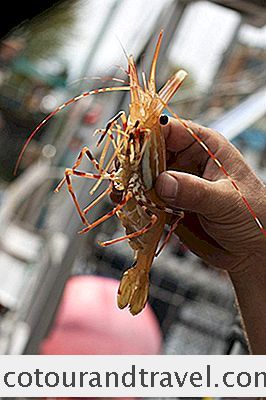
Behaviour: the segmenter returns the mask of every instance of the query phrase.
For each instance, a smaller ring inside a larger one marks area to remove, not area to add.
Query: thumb
[[[212,182],[191,174],[173,171],[167,171],[162,173],[161,173],[156,182],[155,188],[158,195],[169,205],[176,208],[180,208],[202,214],[206,216],[208,215],[212,215],[218,211],[219,197],[221,197],[221,193],[218,193],[217,182]]]

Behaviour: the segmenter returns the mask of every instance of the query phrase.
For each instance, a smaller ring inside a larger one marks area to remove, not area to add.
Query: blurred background
[[[242,1],[223,0],[203,1],[177,0],[134,0],[74,0],[55,2],[53,6],[30,20],[21,23],[1,38],[0,49],[0,354],[244,354],[248,352],[235,303],[231,285],[226,274],[206,266],[175,237],[154,263],[151,273],[149,304],[139,316],[133,318],[127,310],[117,310],[116,294],[121,273],[132,264],[132,251],[125,242],[103,249],[96,242],[114,238],[123,233],[119,221],[114,217],[85,236],[76,235],[82,225],[66,188],[55,194],[53,190],[64,173],[65,167],[72,166],[81,148],[87,143],[97,157],[95,129],[105,127],[106,122],[122,108],[128,113],[129,96],[123,92],[101,94],[87,98],[60,112],[46,124],[31,142],[22,160],[17,176],[12,173],[24,142],[38,123],[61,103],[85,90],[120,85],[110,78],[126,80],[127,61],[124,53],[133,54],[139,69],[148,70],[159,31],[164,28],[164,36],[158,64],[157,82],[159,87],[180,67],[189,71],[189,77],[171,101],[171,107],[182,117],[191,119],[219,130],[240,149],[249,163],[265,182],[266,176],[266,10],[264,0]],[[73,183],[80,202],[85,207],[95,196],[88,195],[93,182],[76,178]],[[113,207],[107,198],[92,210],[90,219],[94,220]],[[81,169],[92,171],[90,163],[84,162]]]

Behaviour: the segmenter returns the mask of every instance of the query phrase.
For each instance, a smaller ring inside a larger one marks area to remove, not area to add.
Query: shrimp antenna
[[[129,55],[127,53],[125,48],[122,43],[120,39],[116,34],[115,36],[116,38],[119,43],[124,55],[125,55],[125,56],[128,61]]]
[[[118,87],[102,88],[84,92],[70,99],[56,108],[56,109],[46,116],[36,127],[30,135],[23,146],[16,163],[13,174],[16,176],[19,165],[27,147],[33,138],[42,127],[55,115],[68,106],[82,99],[91,95],[102,93],[117,91],[128,91],[130,90],[130,86],[116,86]]]
[[[128,76],[129,74],[127,70],[121,66],[116,64],[115,64],[112,66],[120,70],[125,74]]]
[[[76,85],[77,83],[84,82],[88,82],[91,80],[97,80],[103,82],[113,81],[128,84],[128,82],[123,79],[109,76],[87,76],[89,77],[84,76],[86,77],[76,79],[76,80],[71,81],[68,85],[68,87]]]

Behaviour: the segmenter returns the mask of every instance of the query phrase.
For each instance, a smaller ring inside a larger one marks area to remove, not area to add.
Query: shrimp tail
[[[132,315],[135,315],[142,311],[147,301],[149,288],[149,272],[155,255],[154,251],[144,254],[138,251],[136,260],[132,267],[130,268],[124,273],[119,286],[117,299],[119,308],[122,309],[128,306],[130,311]]]

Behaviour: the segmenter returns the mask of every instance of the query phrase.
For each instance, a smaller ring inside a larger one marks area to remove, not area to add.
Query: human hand
[[[167,124],[162,126],[162,131],[165,137],[167,153],[167,171],[161,174],[157,179],[155,188],[159,197],[171,208],[181,208],[185,210],[185,216],[179,223],[176,232],[180,238],[190,249],[207,263],[211,265],[228,271],[233,284],[241,311],[245,328],[248,335],[251,351],[255,354],[266,354],[266,342],[265,338],[266,322],[266,265],[266,234],[259,227],[245,205],[241,195],[210,156],[176,119],[171,118]],[[240,152],[221,135],[213,130],[188,121],[188,126],[198,135],[221,163],[240,190],[242,194],[251,206],[262,225],[266,227],[266,189],[264,185],[247,164]],[[113,190],[110,196],[115,203],[121,201],[121,193]],[[165,116],[161,120],[165,122]]]
[[[189,248],[193,252],[199,256],[206,262],[216,267],[226,269],[232,274],[237,274],[258,262],[265,263],[266,253],[266,238],[248,211],[239,193],[225,175],[208,154],[177,120],[170,118],[168,123],[162,126],[162,130],[165,136],[167,153],[167,172],[162,173],[156,181],[156,192],[169,206],[186,210],[184,219],[180,221],[176,232],[180,238]],[[266,188],[247,164],[238,150],[221,135],[213,130],[191,122],[186,122],[190,127],[212,151],[236,183],[264,226],[266,226]],[[166,118],[160,119],[165,122]]]

